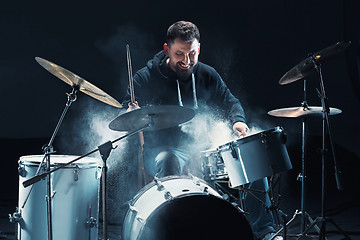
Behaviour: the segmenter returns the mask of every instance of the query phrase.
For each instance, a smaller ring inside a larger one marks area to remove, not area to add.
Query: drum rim
[[[18,163],[27,166],[38,166],[44,156],[45,155],[24,155],[19,158]],[[72,163],[65,167],[72,167],[76,166],[80,167],[91,166],[101,166],[101,160],[97,158],[93,157],[84,157],[83,159],[79,159],[80,161],[84,159],[92,159],[93,161],[82,162],[76,161]],[[65,158],[65,157],[69,158],[69,161],[73,160],[76,158],[81,157],[77,155],[73,155],[53,154],[55,155],[51,155],[51,157],[60,158]],[[56,162],[51,162],[50,166],[52,167],[64,165],[67,162],[62,163]],[[34,161],[34,159],[40,159],[40,161]]]
[[[167,181],[177,179],[185,179],[192,180],[195,178],[204,184],[213,188],[209,183],[200,178],[196,177],[197,176],[181,175],[170,175],[172,176],[161,177],[163,178],[158,178],[158,179],[161,183]],[[149,183],[139,190],[139,192],[129,201],[129,205],[132,206],[136,205],[135,204],[140,198],[143,194],[156,185],[155,181],[153,179],[153,181]]]
[[[231,145],[245,144],[246,143],[262,137],[271,133],[277,132],[281,132],[280,133],[284,131],[282,127],[278,126],[268,130],[262,131],[244,138],[238,139],[219,146],[217,149],[220,152],[228,150]]]

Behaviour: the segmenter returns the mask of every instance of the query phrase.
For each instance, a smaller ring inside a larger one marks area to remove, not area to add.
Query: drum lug
[[[91,217],[86,221],[86,225],[90,228],[98,227],[97,226],[97,222],[96,218],[92,217]]]
[[[169,200],[173,199],[173,197],[169,191],[165,191],[164,196],[165,200]]]
[[[74,172],[74,181],[78,181],[79,177],[79,169],[78,171],[79,167],[76,165]]]
[[[164,187],[158,179],[157,177],[154,177],[154,183],[156,184],[158,192],[159,191],[163,191],[165,188]]]
[[[267,144],[266,134],[261,133],[261,143],[266,144]]]
[[[9,221],[12,223],[18,223],[22,218],[21,209],[20,212],[18,208],[16,208],[16,212],[15,212],[12,214],[8,214],[9,216]]]
[[[98,167],[96,172],[95,173],[95,177],[96,179],[100,179],[102,174],[102,168],[100,167]]]
[[[26,172],[25,167],[21,166],[18,167],[18,172],[19,176],[24,177],[26,177],[27,173],[27,170]]]
[[[200,186],[200,179],[199,178],[195,176],[190,173],[189,174],[191,178],[192,178],[193,182],[196,186]]]
[[[230,145],[230,149],[232,156],[234,159],[238,159],[238,157],[237,153],[233,144],[233,141]]]
[[[143,225],[145,225],[145,221],[146,222],[142,217],[138,215],[137,217],[136,215],[136,219]]]

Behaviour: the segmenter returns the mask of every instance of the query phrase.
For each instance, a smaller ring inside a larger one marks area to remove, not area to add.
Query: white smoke
[[[229,120],[220,118],[215,115],[210,112],[212,111],[207,111],[206,113],[198,114],[190,121],[182,125],[181,126],[181,130],[189,135],[193,138],[197,148],[204,148],[200,151],[204,150],[215,149],[220,146],[239,139],[239,138],[233,131],[231,122]],[[246,137],[260,132],[265,131],[260,127],[253,124],[249,127],[250,131]]]

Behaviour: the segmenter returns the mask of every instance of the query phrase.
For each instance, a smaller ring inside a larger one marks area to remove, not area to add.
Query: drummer
[[[149,61],[145,67],[136,72],[133,78],[136,99],[135,103],[130,103],[130,88],[123,104],[128,107],[128,111],[144,106],[153,105],[178,105],[192,108],[197,112],[211,108],[213,113],[219,113],[231,122],[234,132],[240,137],[246,136],[249,131],[242,106],[238,99],[234,97],[216,70],[208,65],[198,61],[200,50],[200,34],[196,25],[186,21],[179,21],[168,27],[166,42],[163,46],[163,50],[158,53]],[[188,164],[193,157],[187,146],[192,138],[178,127],[174,127],[161,130],[145,132],[144,157],[144,163],[147,173],[153,176],[162,177],[173,175],[184,175]],[[275,231],[273,225],[274,221],[271,212],[267,212],[258,202],[249,200],[247,202],[247,209],[250,213],[249,221],[254,231],[255,236],[259,239],[268,239]],[[263,189],[267,187],[265,179],[253,183],[255,189]],[[266,198],[264,202],[270,202]]]

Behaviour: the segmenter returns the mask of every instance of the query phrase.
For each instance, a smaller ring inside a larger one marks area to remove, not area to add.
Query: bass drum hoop
[[[137,216],[130,216],[135,213],[132,208],[143,195],[143,194],[156,185],[155,181],[150,183],[140,190],[130,203],[130,208],[126,215],[123,227],[123,235],[124,239],[150,240],[155,239],[159,240],[174,239],[217,239],[233,237],[235,233],[239,235],[242,230],[244,236],[242,239],[254,240],[253,235],[250,225],[240,210],[230,203],[225,200],[203,180],[196,178],[196,180],[206,185],[211,193],[191,192],[185,193],[163,202],[153,209],[147,218],[141,220],[141,227],[137,227],[137,236],[126,236],[125,232],[126,226],[126,220],[131,217],[132,221],[131,226],[135,224],[134,221],[138,221],[141,211],[135,210]],[[162,183],[172,180],[183,179],[195,180],[191,177],[187,176],[169,176],[158,180]],[[161,193],[166,192],[166,187]]]

